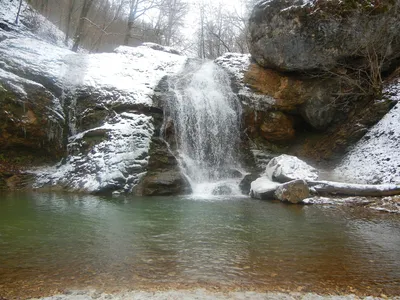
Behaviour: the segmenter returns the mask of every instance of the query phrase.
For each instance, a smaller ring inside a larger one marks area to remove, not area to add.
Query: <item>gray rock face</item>
[[[276,189],[275,193],[275,197],[281,201],[285,202],[286,201],[295,204],[302,202],[302,200],[307,198],[310,195],[309,188],[304,180],[294,180],[281,185]]]
[[[318,170],[317,170],[303,161],[294,156],[286,155],[284,154],[279,156],[272,159],[267,166],[265,172],[268,178],[275,181],[284,183],[290,181],[298,179],[309,180],[318,180]]]
[[[388,63],[385,68],[391,67],[391,63],[400,57],[400,16],[398,12],[400,1],[331,1],[325,0],[317,1],[295,0],[270,0],[259,2],[255,7],[249,21],[250,38],[249,42],[251,55],[260,65],[284,71],[305,71],[319,69],[330,69],[347,60],[358,57],[366,57],[366,50],[372,51],[381,57],[385,56]]]

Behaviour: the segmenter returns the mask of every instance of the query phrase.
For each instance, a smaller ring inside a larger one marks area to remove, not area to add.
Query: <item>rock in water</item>
[[[251,187],[251,183],[257,179],[258,177],[258,175],[256,174],[246,174],[243,178],[239,184],[239,187],[242,193],[246,195],[247,195],[250,193]]]
[[[295,204],[302,202],[302,200],[310,196],[309,189],[306,182],[303,180],[294,180],[281,185],[276,189],[275,193],[275,197],[281,201],[285,202],[286,201]]]
[[[286,155],[284,154],[279,156],[272,159],[268,164],[266,168],[265,173],[270,180],[278,181],[282,183],[298,179],[311,180],[318,180],[318,170],[312,167],[303,161],[294,156]]]
[[[269,179],[270,178],[264,177],[260,177],[251,183],[250,196],[257,199],[269,200],[274,198],[274,194],[276,190],[280,185],[280,183],[274,182]]]
[[[216,187],[212,192],[213,195],[228,195],[232,194],[232,188],[227,185],[220,185]]]
[[[249,23],[250,36],[249,40],[250,52],[252,56],[260,65],[282,71],[292,71],[325,70],[330,69],[356,57],[371,57],[366,53],[371,51],[379,57],[385,57],[387,64],[383,69],[391,67],[400,58],[400,15],[397,11],[400,5],[400,0],[388,1],[351,1],[329,0],[312,1],[306,0],[270,0],[266,1],[259,1],[253,10]]]

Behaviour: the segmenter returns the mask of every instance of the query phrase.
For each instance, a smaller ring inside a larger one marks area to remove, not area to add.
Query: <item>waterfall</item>
[[[241,106],[238,99],[231,89],[230,79],[225,71],[211,61],[203,63],[192,60],[181,74],[170,80],[170,89],[174,92],[166,107],[166,118],[173,121],[178,157],[182,171],[190,181],[194,194],[205,195],[216,194],[239,194],[238,183],[240,176],[237,171],[240,167],[238,154],[240,135]]]

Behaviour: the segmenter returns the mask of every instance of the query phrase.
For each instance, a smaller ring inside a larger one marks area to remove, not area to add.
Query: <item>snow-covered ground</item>
[[[43,40],[49,43],[60,46],[64,46],[65,38],[65,34],[43,16],[31,8],[26,1],[22,2],[20,17],[18,26],[14,25],[19,7],[19,0],[0,0],[0,22],[3,22],[13,29],[28,36]]]
[[[353,147],[334,171],[333,176],[342,181],[360,183],[396,183],[400,184],[400,103],[397,103],[384,117],[384,118],[371,128],[363,138]],[[385,91],[394,101],[400,101],[400,79],[390,84]]]
[[[151,108],[153,104],[152,99],[155,87],[164,76],[174,74],[180,71],[186,62],[186,57],[163,51],[154,50],[154,45],[143,46],[134,48],[120,46],[112,53],[89,54],[72,52],[62,45],[63,35],[50,22],[44,21],[41,33],[49,29],[57,31],[57,42],[52,44],[40,37],[38,33],[32,33],[24,24],[23,20],[28,15],[25,2],[20,26],[13,24],[17,10],[16,0],[11,1],[0,1],[0,20],[8,24],[10,30],[0,30],[0,86],[24,99],[30,99],[29,91],[23,90],[27,83],[47,90],[54,98],[54,107],[48,108],[58,112],[61,117],[65,117],[72,135],[69,139],[69,156],[63,164],[34,171],[39,177],[36,187],[61,186],[66,189],[94,192],[106,189],[125,191],[131,190],[146,169],[150,141],[154,129],[151,116],[142,112],[143,108]],[[108,112],[101,125],[94,124],[91,128],[80,129],[78,122],[83,110],[87,114],[95,113],[98,107]],[[88,139],[92,138],[100,131],[101,140],[87,151]],[[128,108],[114,111],[115,106]]]

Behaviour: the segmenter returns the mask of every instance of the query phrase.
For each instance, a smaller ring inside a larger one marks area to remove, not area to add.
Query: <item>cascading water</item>
[[[232,91],[227,73],[221,68],[212,62],[199,63],[191,60],[184,72],[170,81],[170,88],[175,93],[166,108],[166,116],[172,119],[174,125],[176,142],[178,153],[178,158],[183,172],[190,181],[194,194],[198,196],[208,196],[212,194],[240,194],[238,187],[238,171],[240,167],[238,155],[240,130],[241,107],[238,99]]]

